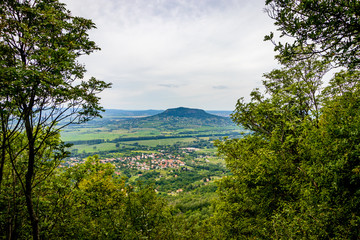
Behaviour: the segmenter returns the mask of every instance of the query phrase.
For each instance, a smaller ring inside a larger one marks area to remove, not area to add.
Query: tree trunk
[[[3,173],[5,162],[6,153],[5,148],[5,140],[4,142],[5,136],[2,142],[1,150],[0,165],[0,194],[1,192],[2,185]]]
[[[35,155],[35,140],[33,134],[33,128],[31,127],[31,123],[29,114],[25,118],[25,123],[26,133],[28,141],[28,164],[27,171],[25,177],[25,195],[28,213],[30,218],[32,229],[33,240],[38,240],[40,239],[39,228],[39,221],[34,210],[33,202],[32,197],[32,180],[34,175]]]
[[[34,209],[32,198],[32,180],[34,172],[34,168],[35,158],[34,148],[33,144],[29,144],[29,150],[28,169],[26,174],[25,195],[27,206],[28,213],[30,218],[32,229],[33,240],[38,240],[40,239],[39,234],[39,222],[35,212]]]
[[[2,130],[1,145],[0,168],[0,194],[1,192],[2,185],[3,173],[5,163],[6,153],[6,147],[5,149],[6,143],[6,130],[5,121],[2,113],[0,118],[2,123],[1,124]]]

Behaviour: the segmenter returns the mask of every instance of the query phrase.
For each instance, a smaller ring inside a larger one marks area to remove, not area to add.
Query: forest
[[[360,60],[360,2],[356,0],[334,0],[328,1],[306,0],[265,0],[266,12],[277,28],[277,32],[268,34],[263,40],[273,43],[275,55],[280,67],[264,74],[263,88],[252,90],[249,102],[241,95],[231,116],[232,121],[249,134],[215,140],[218,156],[224,159],[226,166],[199,160],[198,164],[188,162],[188,167],[172,169],[168,174],[174,178],[163,179],[154,171],[140,172],[142,181],[129,182],[124,174],[117,175],[113,164],[101,161],[97,155],[87,157],[85,161],[74,166],[60,167],[71,155],[71,144],[62,141],[61,133],[75,124],[81,125],[101,116],[103,110],[98,94],[111,87],[110,83],[92,77],[84,79],[86,68],[79,61],[79,57],[101,50],[89,37],[89,32],[96,27],[92,20],[75,16],[58,0],[2,0],[0,4],[0,233],[0,239],[265,239],[358,239],[360,235]],[[166,191],[179,173],[185,178],[178,183],[190,193],[164,197],[158,190]],[[212,177],[209,173],[218,173],[218,179],[207,184]],[[204,175],[197,175],[188,169],[196,169]],[[198,181],[198,186],[192,185],[187,180]]]

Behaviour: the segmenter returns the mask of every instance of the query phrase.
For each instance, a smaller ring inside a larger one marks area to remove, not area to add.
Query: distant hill
[[[145,110],[131,110],[111,109],[105,109],[105,111],[101,115],[106,118],[112,117],[119,118],[123,118],[144,117],[151,116],[164,112],[164,110],[151,110],[153,109]],[[221,110],[215,111],[217,110],[207,110],[206,113],[225,117],[229,117],[232,112],[233,111],[227,111]],[[176,108],[175,108],[173,109],[178,109]]]
[[[128,127],[156,127],[161,128],[172,129],[183,128],[184,126],[193,127],[210,126],[212,127],[233,125],[232,121],[228,117],[224,117],[207,113],[204,110],[181,107],[166,110],[161,113],[151,116],[129,120],[127,122]]]
[[[191,118],[202,119],[210,119],[214,118],[217,119],[222,118],[222,117],[211,114],[208,113],[203,110],[199,109],[196,109],[181,107],[177,108],[168,109],[161,113],[157,114],[153,116],[148,117],[148,118],[152,118],[161,119],[161,118],[165,119],[171,117]]]

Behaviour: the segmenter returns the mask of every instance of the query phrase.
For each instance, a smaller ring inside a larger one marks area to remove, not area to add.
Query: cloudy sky
[[[100,95],[102,104],[105,108],[120,109],[164,109],[182,106],[210,110],[234,110],[237,99],[241,97],[248,98],[250,91],[257,87],[261,87],[262,75],[276,67],[272,43],[263,41],[264,36],[275,29],[270,18],[263,12],[265,0],[61,0],[74,15],[89,18],[95,22],[97,29],[90,31],[90,37],[103,49],[89,56],[81,57],[79,61],[86,65],[88,77],[92,76],[113,84],[112,88],[105,91]]]

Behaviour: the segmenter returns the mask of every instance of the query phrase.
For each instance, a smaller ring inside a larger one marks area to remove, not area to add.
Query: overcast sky
[[[164,109],[182,106],[210,110],[234,110],[237,99],[244,96],[247,100],[251,90],[257,87],[261,87],[262,75],[276,67],[272,43],[263,41],[264,36],[275,29],[271,20],[263,10],[265,0],[61,0],[74,15],[92,19],[98,28],[90,32],[90,36],[103,50],[78,59],[87,67],[87,78],[92,76],[113,84],[112,88],[104,91],[100,96],[102,105],[109,109]]]

